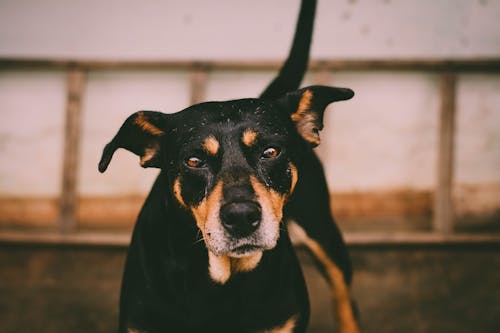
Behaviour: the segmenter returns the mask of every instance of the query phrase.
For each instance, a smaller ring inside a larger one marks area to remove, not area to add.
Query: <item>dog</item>
[[[312,149],[320,143],[319,131],[323,129],[323,114],[329,103],[350,99],[354,94],[352,90],[338,87],[312,86],[298,89],[307,67],[316,5],[316,0],[303,0],[290,53],[279,74],[259,97],[197,104],[174,114],[166,114],[154,111],[139,111],[128,117],[112,140],[104,148],[99,165],[100,173],[106,170],[116,149],[122,148],[140,156],[140,166],[157,168],[161,170],[139,214],[132,236],[122,281],[118,332],[305,332],[309,318],[309,303],[305,282],[285,224],[292,229],[297,238],[311,253],[329,283],[341,333],[359,332],[349,293],[352,276],[351,265],[344,241],[330,213],[329,194],[322,166]]]

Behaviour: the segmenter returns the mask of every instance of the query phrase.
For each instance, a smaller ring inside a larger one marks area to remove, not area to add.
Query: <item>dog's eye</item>
[[[201,168],[205,166],[206,164],[207,163],[203,160],[195,156],[192,156],[187,159],[186,159],[185,163],[188,167],[195,168]]]
[[[278,157],[280,153],[280,151],[278,148],[274,147],[268,147],[262,152],[261,157],[261,158],[265,159],[269,159]]]

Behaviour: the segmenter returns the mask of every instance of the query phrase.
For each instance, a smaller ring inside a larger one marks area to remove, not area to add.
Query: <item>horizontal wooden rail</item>
[[[14,69],[18,68],[33,69],[64,69],[76,67],[89,70],[106,69],[179,69],[190,70],[194,69],[205,70],[277,70],[282,65],[282,61],[247,61],[243,60],[239,61],[216,60],[212,61],[182,60],[137,61],[129,60],[92,60],[58,59],[12,58],[0,57],[0,69]],[[480,72],[500,72],[500,58],[474,58],[472,59],[400,59],[380,60],[376,59],[342,60],[312,60],[308,69],[313,71],[322,70],[398,70],[433,71]]]
[[[79,231],[62,233],[59,231],[43,232],[45,231],[32,231],[20,230],[18,231],[0,231],[0,244],[9,245],[35,245],[70,246],[94,246],[117,247],[128,247],[131,237],[130,233],[122,232],[83,232]]]
[[[399,233],[377,232],[345,232],[344,237],[347,245],[352,247],[375,246],[393,246],[397,247],[412,246],[459,246],[463,245],[492,246],[500,247],[500,234],[469,233],[463,234],[450,234],[446,235],[429,232],[413,232]],[[127,232],[84,232],[82,231],[62,234],[59,232],[0,231],[0,245],[31,245],[54,246],[78,246],[101,247],[113,247],[124,248],[128,247],[131,235]]]

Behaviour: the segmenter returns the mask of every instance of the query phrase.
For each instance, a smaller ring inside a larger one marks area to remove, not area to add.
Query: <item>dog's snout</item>
[[[256,230],[260,224],[261,220],[261,208],[257,203],[251,202],[232,202],[222,206],[220,210],[220,215],[221,221],[225,229],[234,236],[239,237],[247,236]]]

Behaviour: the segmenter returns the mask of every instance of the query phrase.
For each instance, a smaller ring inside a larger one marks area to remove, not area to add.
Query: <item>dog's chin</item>
[[[234,258],[242,258],[252,256],[264,251],[266,249],[260,246],[250,245],[243,245],[233,249],[227,253],[227,256]]]
[[[213,228],[209,230],[205,229],[203,233],[204,237],[205,245],[211,253],[217,256],[226,256],[236,258],[249,257],[267,250],[273,249],[277,245],[279,237],[279,229],[263,228],[262,227],[250,235],[243,237],[235,237],[229,234],[223,228]]]
[[[267,250],[269,250],[275,247],[277,242],[275,241],[258,244],[254,243],[232,244],[228,244],[225,246],[219,246],[215,247],[209,245],[211,244],[206,244],[208,250],[217,256],[227,256],[233,258],[241,258],[253,256]]]

